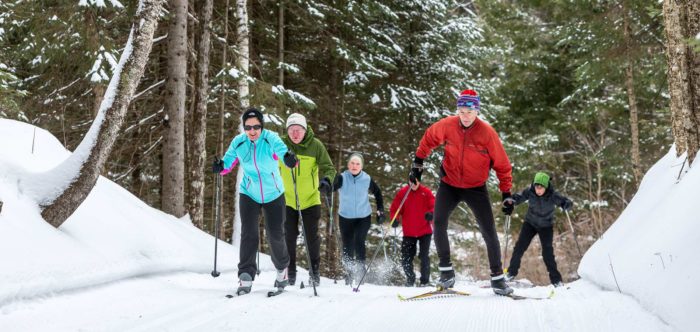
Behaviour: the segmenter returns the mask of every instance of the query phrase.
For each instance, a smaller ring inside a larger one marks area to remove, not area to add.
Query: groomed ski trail
[[[419,294],[430,289],[365,285],[356,293],[342,283],[323,278],[318,291],[320,297],[314,297],[312,288],[299,289],[298,285],[287,287],[283,295],[267,298],[267,292],[273,290],[274,272],[270,271],[257,276],[250,294],[229,299],[223,296],[234,291],[237,283],[235,271],[226,271],[216,280],[207,274],[183,273],[131,279],[73,292],[14,302],[0,308],[0,331],[44,330],[61,331],[83,330],[98,331],[152,331],[156,330],[179,331],[252,331],[263,327],[267,331],[356,331],[360,330],[453,331],[460,330],[517,331],[671,331],[670,327],[645,310],[633,298],[613,292],[604,291],[584,281],[573,282],[570,289],[556,289],[556,295],[548,301],[526,300],[517,301],[494,295],[490,289],[483,289],[475,284],[458,282],[455,289],[472,293],[468,296],[404,302],[397,299],[397,293],[407,296]],[[517,292],[529,296],[547,296],[550,287],[536,287]],[[308,277],[305,272],[299,271],[299,282]]]

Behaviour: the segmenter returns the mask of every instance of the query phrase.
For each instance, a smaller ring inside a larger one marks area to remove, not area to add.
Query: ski
[[[527,282],[517,281],[510,281],[505,283],[512,288],[521,288],[519,289],[528,288],[534,288],[535,286],[536,285]],[[491,284],[486,284],[479,287],[484,289],[488,288],[491,288]]]
[[[399,300],[404,301],[412,301],[429,299],[438,298],[455,297],[462,296],[470,296],[470,293],[463,292],[451,289],[445,289],[441,290],[436,290],[424,293],[409,297],[405,297],[399,294],[398,295]]]
[[[554,295],[554,290],[552,289],[547,297],[536,297],[519,295],[511,293],[511,294],[506,295],[502,295],[510,298],[514,300],[544,300],[551,299]]]
[[[271,297],[276,296],[284,292],[284,289],[282,288],[277,289],[279,290],[274,291],[270,291],[267,293],[267,297]]]
[[[276,296],[284,292],[284,289],[278,289],[276,290],[267,292],[267,297],[271,297]],[[232,298],[242,296],[250,293],[245,293],[243,294],[228,294],[224,296],[227,298]]]

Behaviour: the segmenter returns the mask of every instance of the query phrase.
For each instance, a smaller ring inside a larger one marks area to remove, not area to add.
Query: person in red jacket
[[[486,185],[490,170],[494,169],[499,182],[499,188],[502,193],[504,214],[512,214],[513,206],[507,198],[511,197],[512,178],[510,162],[497,133],[490,125],[478,118],[480,107],[480,98],[474,90],[463,90],[457,100],[457,114],[440,120],[429,127],[422,138],[417,149],[410,176],[412,183],[420,181],[423,169],[423,162],[437,146],[444,145],[444,155],[440,169],[440,181],[436,196],[434,227],[435,242],[439,259],[440,278],[437,285],[440,290],[454,287],[455,275],[450,258],[450,249],[447,228],[449,216],[460,202],[464,201],[473,212],[486,245],[491,274],[491,285],[496,294],[507,295],[514,291],[505,283],[500,252],[500,246],[495,227],[494,218]]]
[[[406,275],[406,286],[410,287],[415,285],[415,273],[413,269],[413,260],[417,251],[417,245],[420,246],[419,256],[420,260],[420,287],[429,285],[430,273],[429,248],[433,231],[431,223],[433,219],[433,210],[435,202],[435,197],[429,188],[417,183],[412,183],[400,189],[393,201],[390,208],[390,216],[396,216],[391,226],[395,228],[401,223],[403,230],[403,236],[401,248],[402,260],[401,259],[402,266]]]

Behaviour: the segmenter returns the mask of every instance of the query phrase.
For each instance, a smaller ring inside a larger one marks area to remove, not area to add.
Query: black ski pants
[[[419,254],[420,264],[420,284],[428,284],[430,277],[430,271],[429,250],[432,234],[428,234],[420,237],[410,237],[404,236],[402,242],[401,248],[402,258],[402,266],[406,275],[407,283],[415,283],[415,274],[413,266],[413,261],[417,251],[417,246],[420,246]]]
[[[450,248],[449,239],[447,234],[448,222],[449,217],[460,202],[465,202],[471,210],[475,217],[482,236],[485,242],[490,266],[491,276],[497,276],[503,273],[501,260],[500,245],[496,231],[494,218],[486,185],[472,188],[460,188],[454,187],[441,181],[438,188],[435,202],[434,215],[434,232],[435,243],[439,259],[439,267],[445,268],[452,266],[450,255]]]
[[[562,281],[562,277],[557,268],[553,246],[553,226],[537,228],[526,221],[522,226],[518,239],[515,245],[508,272],[510,275],[514,276],[518,274],[521,262],[522,256],[529,246],[533,237],[537,234],[539,237],[542,250],[542,256],[546,267],[548,271],[550,280],[553,285]]]
[[[318,233],[321,210],[321,205],[317,205],[301,210],[302,221],[299,220],[299,211],[288,206],[286,208],[285,234],[286,244],[288,251],[290,260],[289,265],[289,275],[296,275],[296,255],[297,241],[299,234],[299,223],[303,224],[305,234],[312,266],[314,272],[319,273],[320,255],[320,238]]]
[[[289,257],[284,237],[284,232],[283,225],[285,217],[285,200],[283,195],[272,201],[262,204],[258,203],[248,196],[240,193],[241,238],[240,253],[240,260],[238,266],[238,274],[247,273],[254,279],[257,271],[256,258],[259,242],[259,221],[260,211],[262,210],[265,222],[265,228],[267,239],[271,249],[271,256],[273,264],[277,270],[282,270],[289,266]]]
[[[366,259],[366,240],[371,224],[371,215],[363,218],[345,218],[339,215],[339,224],[343,245],[343,260],[345,264],[355,261],[364,263]]]

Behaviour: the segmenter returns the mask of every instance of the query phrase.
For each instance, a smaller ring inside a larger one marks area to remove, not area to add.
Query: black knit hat
[[[250,118],[257,118],[262,126],[264,127],[264,122],[262,113],[257,109],[255,108],[250,108],[246,110],[242,116],[242,124],[245,124],[245,121]]]

